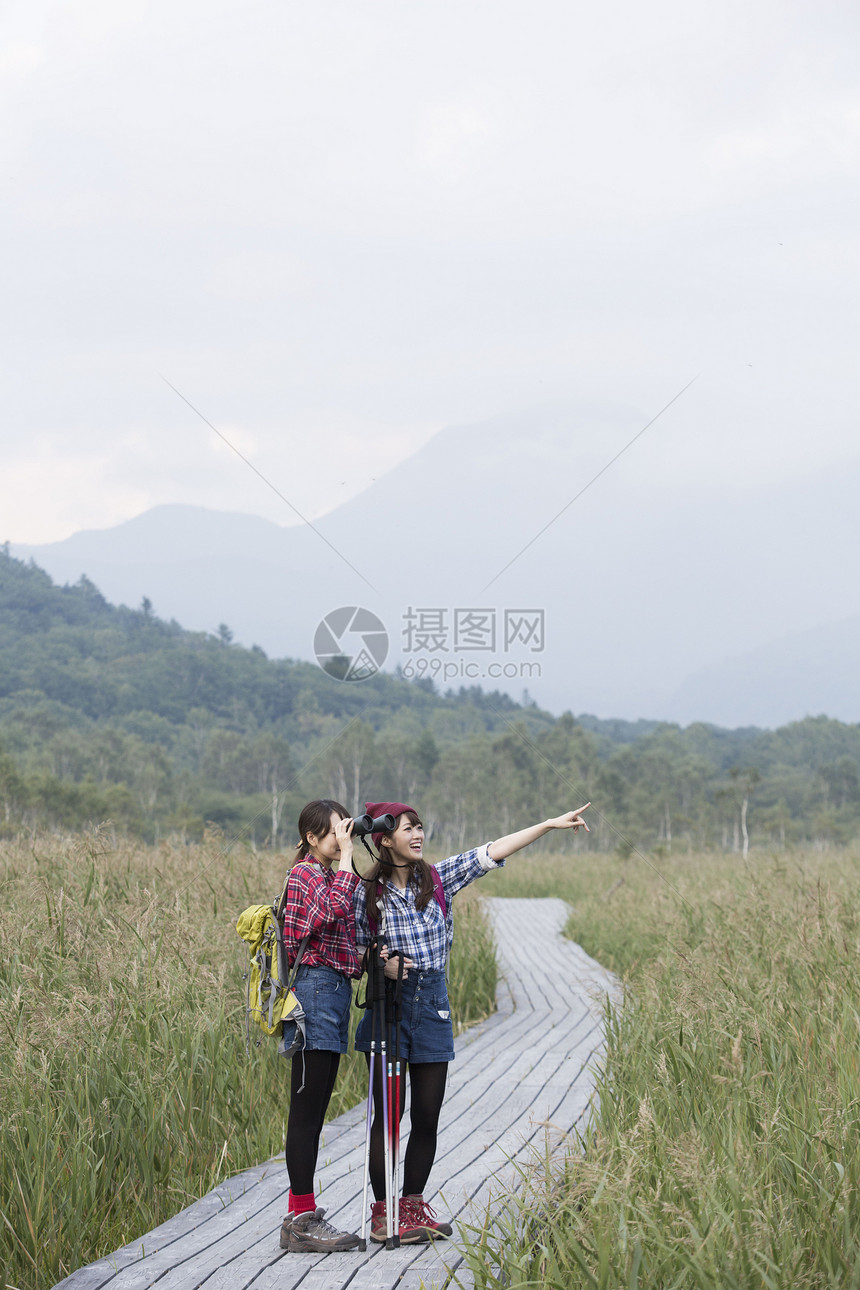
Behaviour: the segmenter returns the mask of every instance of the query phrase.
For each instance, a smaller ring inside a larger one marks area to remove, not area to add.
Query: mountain
[[[686,679],[666,705],[665,718],[685,723],[694,720],[715,721],[719,712],[720,722],[729,725],[747,724],[775,728],[799,716],[838,713],[841,720],[860,723],[860,616],[794,634],[698,671]],[[798,705],[803,704],[804,712],[800,715]]]
[[[860,608],[844,573],[859,553],[854,501],[860,482],[858,465],[752,496],[740,480],[730,491],[710,484],[643,486],[641,454],[661,452],[660,439],[644,440],[568,505],[645,421],[629,408],[544,408],[471,426],[448,428],[349,502],[333,509],[314,525],[281,527],[252,516],[218,513],[195,507],[161,506],[112,529],[80,533],[60,544],[13,548],[65,582],[87,574],[110,599],[137,606],[146,595],[160,614],[209,632],[226,621],[240,642],[259,644],[272,655],[310,659],[317,626],[325,614],[344,605],[361,605],[379,615],[391,638],[388,660],[422,668],[445,688],[470,683],[504,687],[518,698],[525,688],[546,708],[650,718],[669,716],[683,702],[685,679],[796,631],[811,630]],[[456,648],[452,623],[457,609],[496,613],[497,640],[493,651]],[[546,645],[534,651],[534,639],[503,648],[504,611],[543,610]],[[721,689],[706,686],[710,719],[721,724],[753,721],[734,680]],[[447,611],[433,653],[406,650],[419,609]],[[785,690],[784,720],[816,709],[817,689],[795,681]],[[847,674],[833,716],[855,711],[856,682]],[[320,475],[318,506],[335,477],[333,466]],[[290,481],[272,480],[288,497]]]

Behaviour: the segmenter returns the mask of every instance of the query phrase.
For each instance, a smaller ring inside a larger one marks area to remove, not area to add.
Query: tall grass
[[[244,946],[234,932],[235,917],[246,905],[272,899],[282,884],[284,857],[242,850],[225,853],[215,836],[201,846],[113,844],[97,832],[77,838],[0,845],[0,1285],[43,1290],[71,1271],[148,1231],[231,1173],[266,1159],[282,1150],[288,1103],[288,1072],[271,1039],[245,1052],[241,975]],[[467,892],[458,898],[458,929],[451,969],[452,1010],[462,1023],[477,1019],[492,1010],[495,987],[494,947],[477,902]],[[337,1115],[367,1093],[364,1059],[351,1054],[343,1061],[329,1115]]]
[[[470,1255],[478,1286],[639,1287],[772,1287],[847,1287],[860,1285],[860,912],[858,908],[858,856],[818,854],[736,859],[706,855],[657,862],[681,898],[640,861],[589,857],[524,861],[498,880],[504,894],[558,893],[574,902],[569,931],[594,956],[623,974],[627,990],[623,1009],[608,1012],[608,1055],[595,1114],[584,1144],[574,1144],[564,1161],[533,1172],[527,1194],[498,1211],[475,1238]]]

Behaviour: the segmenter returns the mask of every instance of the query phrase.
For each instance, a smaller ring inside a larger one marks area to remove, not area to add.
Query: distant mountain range
[[[642,424],[638,414],[621,408],[548,409],[441,432],[416,454],[314,524],[281,527],[257,517],[179,505],[159,506],[112,529],[81,532],[50,546],[13,546],[14,555],[32,558],[60,582],[88,575],[111,601],[137,606],[146,595],[162,617],[174,617],[185,627],[213,631],[226,622],[241,643],[261,645],[270,655],[312,659],[314,633],[324,614],[343,605],[363,605],[383,619],[391,641],[386,668],[398,662],[423,668],[445,688],[474,682],[520,696],[525,689],[548,709],[738,725],[775,725],[816,712],[860,722],[860,623],[858,599],[850,571],[857,564],[859,465],[753,497],[740,480],[733,490],[642,487],[634,449],[533,540]],[[536,631],[504,646],[505,611],[544,611],[545,647],[535,651]],[[313,506],[338,492],[337,462],[322,469]],[[433,611],[446,611],[424,641],[437,649],[415,651],[417,626],[433,627]],[[289,479],[271,481],[291,498]],[[293,497],[298,510],[310,509],[307,498]],[[493,611],[496,645],[488,648]]]
[[[673,697],[665,716],[684,724],[714,710],[719,705],[720,723],[729,726],[776,726],[788,718],[778,715],[788,713],[792,719],[799,715],[800,704],[804,715],[837,714],[840,720],[860,723],[860,667],[860,617],[856,617],[790,635],[754,650],[702,669],[689,676]]]

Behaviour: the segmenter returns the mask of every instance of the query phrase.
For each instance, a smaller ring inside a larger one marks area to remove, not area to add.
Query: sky
[[[626,405],[647,421],[695,376],[696,382],[657,424],[655,449],[632,461],[646,487],[666,481],[743,485],[754,499],[777,480],[810,478],[824,465],[858,460],[857,304],[860,275],[860,15],[855,4],[617,0],[598,6],[571,0],[265,0],[168,3],[145,0],[14,0],[0,17],[0,238],[4,247],[0,435],[0,540],[39,544],[119,522],[162,502],[185,502],[293,523],[294,515],[174,393],[168,380],[310,518],[331,510],[449,425],[461,425],[547,402]],[[596,429],[598,459],[622,446]]]

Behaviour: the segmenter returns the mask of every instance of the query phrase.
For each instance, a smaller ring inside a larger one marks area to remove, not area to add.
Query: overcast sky
[[[443,428],[549,400],[625,403],[648,419],[697,373],[700,379],[659,425],[660,450],[642,455],[643,478],[742,480],[748,489],[860,455],[857,432],[860,265],[860,21],[856,4],[677,0],[588,4],[570,0],[280,0],[276,3],[14,0],[2,17],[0,116],[3,266],[0,539],[40,543],[127,518],[159,502],[178,501],[257,513],[284,524],[293,517],[160,380],[165,375],[310,515],[322,514]]]

